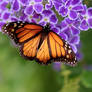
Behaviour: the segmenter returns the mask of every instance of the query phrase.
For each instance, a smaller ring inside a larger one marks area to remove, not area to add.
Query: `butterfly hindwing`
[[[40,63],[46,64],[49,63],[51,58],[49,50],[48,41],[48,36],[46,36],[43,41],[43,42],[37,52],[37,54],[36,58],[39,62]]]
[[[55,33],[51,32],[49,34],[49,42],[51,51],[51,55],[53,58],[62,57],[60,56],[65,56],[65,51],[63,47],[64,43],[63,40],[60,39]]]
[[[34,38],[23,44],[21,48],[21,52],[22,56],[26,58],[32,60],[30,59],[35,59],[37,52],[37,51],[39,44],[41,36],[41,34],[40,34]]]
[[[50,49],[51,53],[51,56],[55,62],[62,62],[66,63],[70,65],[75,65],[77,61],[76,58],[76,57],[72,49],[69,44],[58,35],[56,33],[52,32],[50,32],[49,35],[49,41],[50,47],[51,51]]]

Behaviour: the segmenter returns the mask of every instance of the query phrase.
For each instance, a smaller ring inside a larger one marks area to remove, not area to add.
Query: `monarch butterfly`
[[[75,54],[69,44],[64,40],[57,34],[50,29],[50,25],[48,23],[46,26],[42,26],[38,24],[25,22],[19,21],[17,22],[11,22],[7,24],[4,25],[2,29],[3,31],[3,33],[7,34],[20,48],[20,52],[23,57],[30,60],[34,60],[34,59],[38,62],[42,64],[47,64],[51,62],[63,62],[70,65],[75,65],[77,61],[76,58]]]

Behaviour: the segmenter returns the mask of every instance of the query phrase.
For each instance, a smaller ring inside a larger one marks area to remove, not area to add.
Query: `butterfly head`
[[[44,30],[47,32],[49,32],[51,27],[50,28],[50,23],[47,23],[45,27],[44,25]]]

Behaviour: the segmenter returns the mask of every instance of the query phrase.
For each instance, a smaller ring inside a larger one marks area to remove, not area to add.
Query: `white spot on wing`
[[[72,51],[70,50],[68,50],[69,55]]]

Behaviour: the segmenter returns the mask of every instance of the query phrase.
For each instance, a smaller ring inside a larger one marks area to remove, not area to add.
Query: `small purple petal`
[[[58,11],[61,6],[62,6],[62,3],[54,2],[54,6],[57,11]]]
[[[50,4],[46,4],[45,7],[47,9],[49,9],[53,7],[52,1],[50,2],[48,3]]]
[[[65,20],[63,20],[60,25],[61,25],[62,29],[63,28],[67,27],[67,24]]]
[[[79,16],[80,20],[83,20],[84,18],[85,17],[81,15]]]
[[[11,20],[13,22],[18,21],[18,17],[17,19],[14,15],[14,18],[12,15]]]
[[[80,21],[81,23],[80,19],[76,19],[73,23],[73,24],[77,29],[80,25]]]
[[[23,21],[28,17],[26,14],[22,14],[24,15],[20,16],[20,20]]]
[[[68,1],[66,0],[62,0],[63,3],[66,3]]]
[[[62,3],[62,0],[52,0],[53,2]],[[48,0],[48,1],[49,1],[50,0]]]
[[[57,28],[61,29],[61,27],[62,29],[61,24],[57,23],[56,26]]]
[[[39,18],[39,14],[35,13],[33,14],[33,18],[38,19]]]
[[[91,29],[92,27],[92,18],[89,18],[88,20],[88,24]]]
[[[68,10],[66,7],[62,6],[62,8],[61,6],[59,12],[63,17],[67,16]]]
[[[50,25],[51,29],[56,28],[55,25],[56,24],[51,23]],[[47,24],[47,23],[46,22],[46,24]],[[58,29],[58,28],[57,27],[57,29]]]
[[[77,19],[78,15],[77,17],[77,12],[72,10],[71,9],[69,15],[70,19],[74,20]]]
[[[36,19],[40,19],[41,20],[42,19],[42,15],[38,14],[35,12],[33,14],[33,18]]]
[[[82,11],[83,9],[83,5],[76,5],[78,6],[74,6],[72,9],[76,11]]]
[[[36,4],[35,3],[34,8],[37,13],[41,13],[43,9],[43,5],[41,4]]]
[[[72,2],[72,5],[75,5],[79,3],[81,1],[79,0],[72,0],[71,4]]]
[[[92,8],[88,8],[88,14],[91,18],[92,16]]]
[[[0,22],[0,31],[1,31],[3,26],[5,23],[4,22]]]
[[[68,8],[71,4],[71,1],[73,0],[67,0],[66,5]]]
[[[73,35],[80,34],[80,30],[73,26],[71,26],[72,33]]]
[[[47,24],[45,23],[47,22],[43,21],[39,23],[40,25],[45,26]]]
[[[30,1],[28,0],[21,0],[19,1],[23,4],[26,4]]]
[[[33,0],[36,2],[42,2],[42,0]]]
[[[59,33],[59,29],[54,27],[55,28],[50,29],[52,30],[56,33]]]
[[[0,11],[0,19],[2,15],[2,14]]]
[[[78,49],[82,48],[82,43],[80,41],[80,43],[76,45]]]
[[[88,26],[87,22],[85,21],[87,20],[83,20],[80,25],[80,29],[85,31],[89,29]]]
[[[66,26],[66,27],[61,29],[61,32],[66,32],[70,30],[70,28]]]
[[[61,32],[64,32],[70,40],[71,36],[71,31],[69,27],[67,27],[63,29],[62,28]]]
[[[33,20],[32,19],[28,17],[28,19],[27,17],[24,21],[31,23],[35,23],[31,21]]]
[[[3,14],[3,19],[6,20],[10,17],[10,13],[6,12]]]
[[[28,6],[25,10],[25,14],[30,15],[32,14],[34,10],[33,11],[33,6],[32,5]]]
[[[4,2],[0,5],[0,9],[4,10],[8,9],[6,7],[8,3],[9,2]]]
[[[75,44],[79,44],[80,40],[80,38],[77,34],[77,36],[75,36],[71,39],[70,43]]]
[[[87,6],[85,5],[84,4],[83,9],[84,10],[78,12],[82,15],[85,15],[87,11]]]
[[[58,34],[62,37],[60,38],[62,38],[67,41],[68,39],[67,35],[64,33],[62,32]]]
[[[83,59],[83,54],[79,52],[77,52],[76,55],[78,61]]]
[[[77,49],[76,45],[72,44],[70,44],[72,49],[73,49],[74,53],[77,53]]]
[[[52,11],[50,10],[45,10],[41,13],[45,16],[50,16],[52,13]]]
[[[0,0],[0,2],[3,2],[3,0]]]
[[[50,22],[57,23],[57,17],[53,14],[52,16],[51,14],[50,21],[52,21]]]
[[[37,21],[33,19],[29,19],[29,21],[33,23],[37,23]]]
[[[18,11],[20,7],[18,0],[15,0],[13,4],[13,10]]]
[[[73,20],[68,19],[70,18],[65,18],[66,23],[68,24],[72,24],[73,22]]]

